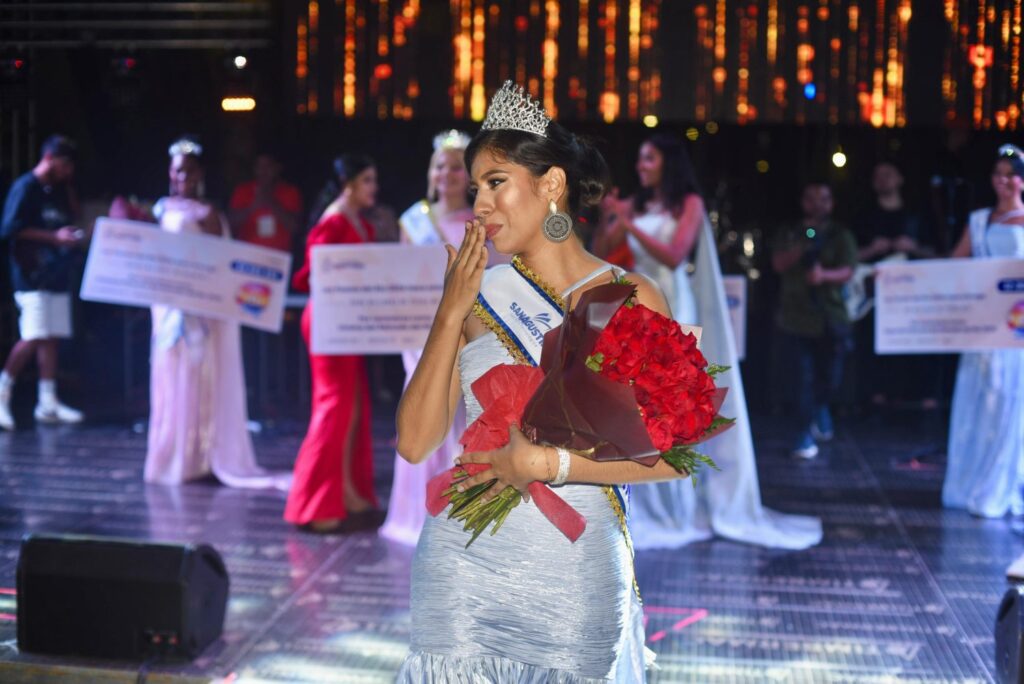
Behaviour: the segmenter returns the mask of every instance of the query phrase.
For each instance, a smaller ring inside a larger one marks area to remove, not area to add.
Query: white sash
[[[544,334],[561,324],[564,314],[560,303],[551,295],[511,265],[499,265],[486,270],[477,302],[482,310],[477,311],[486,324],[508,344],[514,346],[528,362],[535,366],[540,363]]]
[[[412,244],[419,245],[425,245],[442,244],[443,240],[434,222],[429,203],[425,200],[420,200],[413,205],[400,216],[399,223]]]

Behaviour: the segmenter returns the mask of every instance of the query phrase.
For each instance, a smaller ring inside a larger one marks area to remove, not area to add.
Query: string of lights
[[[422,82],[447,83],[449,111],[430,110],[431,115],[479,121],[484,117],[487,97],[507,77],[527,86],[552,114],[571,118],[657,122],[659,117],[699,121],[824,123],[900,127],[907,125],[907,65],[913,14],[911,0],[704,0],[670,5],[660,0],[455,0],[430,8],[448,15],[426,29],[420,0],[306,0],[294,17],[295,110],[298,114],[409,119],[419,114]],[[945,120],[960,120],[975,127],[1015,130],[1020,127],[1024,80],[1020,77],[1022,0],[940,0],[945,35],[940,88]],[[663,99],[665,71],[686,88],[672,88],[669,100]],[[449,75],[424,74],[424,63]],[[430,30],[427,61],[420,48]]]

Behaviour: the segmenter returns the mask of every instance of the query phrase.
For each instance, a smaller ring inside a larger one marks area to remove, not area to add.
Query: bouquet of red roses
[[[695,446],[729,427],[733,421],[718,414],[727,390],[715,386],[714,378],[726,368],[708,364],[698,349],[695,335],[684,332],[678,323],[636,302],[634,285],[619,281],[587,290],[560,326],[545,336],[540,366],[495,366],[475,382],[471,388],[484,410],[459,441],[469,451],[493,450],[507,444],[509,425],[517,424],[534,443],[562,447],[595,460],[634,460],[649,466],[663,459],[681,473],[694,477],[701,465],[715,467],[712,460],[696,451]],[[428,510],[435,516],[451,504],[450,517],[458,518],[472,534],[470,544],[492,523],[492,535],[520,501],[518,493],[510,487],[486,503],[480,497],[494,481],[458,493],[457,486],[463,479],[488,469],[487,465],[467,464],[438,475],[428,486]],[[587,522],[546,485],[535,481],[528,490],[541,511],[572,541],[578,538]]]

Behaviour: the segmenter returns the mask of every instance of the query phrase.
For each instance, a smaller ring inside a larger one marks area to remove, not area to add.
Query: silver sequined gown
[[[414,558],[411,597],[412,628],[411,650],[398,675],[397,682],[438,684],[622,682],[645,682],[644,632],[640,602],[634,590],[632,558],[619,519],[602,486],[566,485],[556,491],[588,519],[586,530],[576,543],[569,542],[531,503],[518,506],[495,536],[482,535],[466,550],[469,534],[445,513],[426,521]],[[470,424],[482,412],[469,386],[492,366],[514,362],[492,332],[465,345],[458,365]]]

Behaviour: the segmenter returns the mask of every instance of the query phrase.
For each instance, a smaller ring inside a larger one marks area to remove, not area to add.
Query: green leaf
[[[729,418],[717,415],[709,426],[705,431],[705,435],[726,425],[730,425],[735,423],[736,418]]]
[[[726,366],[715,364],[709,364],[705,370],[706,373],[713,378],[714,378],[723,373],[731,368],[730,366]]]
[[[604,355],[599,352],[586,357],[585,364],[589,369],[600,374],[605,359]]]
[[[680,473],[688,473],[690,477],[695,478],[701,467],[704,466],[718,470],[717,466],[711,458],[696,451],[692,446],[676,446],[660,455],[665,461]]]

